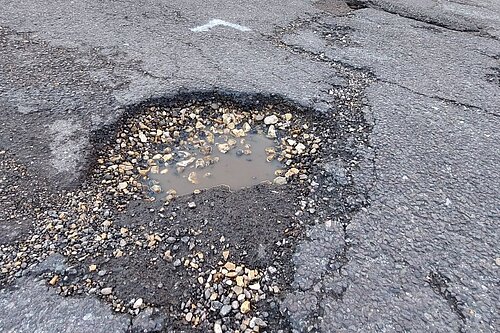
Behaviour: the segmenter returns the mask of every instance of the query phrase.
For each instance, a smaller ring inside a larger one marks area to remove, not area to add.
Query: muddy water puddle
[[[196,103],[181,107],[171,107],[151,106],[135,117],[128,119],[117,132],[115,140],[108,148],[107,155],[97,160],[98,169],[106,171],[107,177],[103,182],[111,193],[117,196],[128,196],[141,197],[149,201],[164,200],[167,205],[178,196],[195,193],[218,186],[225,186],[234,191],[269,181],[278,186],[294,181],[304,182],[308,180],[307,169],[303,167],[302,161],[317,153],[322,141],[311,132],[308,124],[295,117],[290,113],[280,113],[274,110],[271,104],[254,111],[230,104],[225,106],[219,103]]]
[[[194,193],[198,190],[208,189],[221,186],[227,187],[232,191],[253,186],[265,182],[272,182],[282,164],[275,159],[276,151],[276,143],[261,133],[253,133],[241,138],[236,138],[232,136],[222,135],[214,136],[212,140],[213,144],[196,145],[191,144],[180,148],[172,153],[172,160],[164,163],[151,170],[148,175],[148,187],[160,197],[171,195],[182,195]]]

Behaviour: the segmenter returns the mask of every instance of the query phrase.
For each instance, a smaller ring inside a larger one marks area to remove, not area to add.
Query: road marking
[[[240,31],[245,32],[251,31],[251,29],[247,27],[237,24],[218,19],[212,19],[207,23],[203,25],[193,28],[190,29],[191,31],[196,32],[204,32],[208,31],[212,28],[220,25],[233,28]]]

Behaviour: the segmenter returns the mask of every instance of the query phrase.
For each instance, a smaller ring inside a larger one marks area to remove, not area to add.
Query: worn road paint
[[[220,25],[230,27],[240,31],[246,32],[251,31],[251,29],[247,27],[241,25],[228,22],[218,19],[212,19],[207,23],[203,25],[193,28],[190,29],[191,31],[196,32],[203,32],[207,31],[216,26]]]

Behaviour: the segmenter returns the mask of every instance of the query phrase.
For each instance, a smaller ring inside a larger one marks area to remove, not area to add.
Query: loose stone
[[[221,323],[216,322],[214,325],[214,333],[223,333],[222,328],[220,324]]]
[[[102,288],[100,292],[103,295],[110,295],[112,292],[112,287],[105,287],[107,288]]]
[[[222,307],[220,311],[221,316],[225,316],[227,315],[231,312],[232,308],[230,305],[226,305],[222,306]]]
[[[264,118],[264,123],[267,125],[271,125],[276,124],[279,120],[277,116],[275,115],[271,115]]]
[[[287,183],[287,179],[285,177],[279,176],[280,177],[276,177],[273,181],[274,184],[279,185],[283,185]]]
[[[275,125],[270,125],[268,129],[267,136],[269,138],[273,139],[277,137],[276,130],[274,126]]]
[[[143,302],[143,299],[141,298],[139,298],[134,302],[133,307],[134,309],[138,309],[142,306]]]
[[[245,314],[249,312],[251,309],[250,302],[247,300],[248,301],[244,301],[241,305],[240,309],[241,313]]]

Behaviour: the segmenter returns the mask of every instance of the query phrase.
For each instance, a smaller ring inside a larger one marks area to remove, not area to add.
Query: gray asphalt
[[[500,220],[500,137],[500,4],[496,1],[346,1],[308,1],[235,3],[227,1],[180,1],[172,5],[153,0],[140,2],[118,1],[0,1],[0,148],[14,155],[35,174],[43,174],[55,188],[79,183],[89,155],[91,131],[116,121],[127,106],[157,97],[173,98],[180,92],[214,91],[282,96],[296,103],[330,113],[336,97],[332,90],[347,93],[368,75],[374,78],[364,91],[364,114],[372,125],[369,147],[352,175],[355,185],[371,204],[350,216],[346,225],[321,221],[307,231],[308,236],[297,248],[293,263],[296,269],[292,290],[280,305],[295,332],[497,332],[500,327],[500,253],[498,224]],[[0,329],[12,332],[75,332],[85,317],[93,322],[91,332],[119,332],[130,329],[130,320],[106,311],[106,306],[89,297],[64,300],[37,284],[34,273],[16,281],[18,288],[3,289],[0,294]],[[223,19],[252,29],[246,33],[227,27],[216,27],[204,33],[189,30],[213,19]],[[334,176],[345,166],[324,169]],[[86,309],[97,315],[90,318]]]

